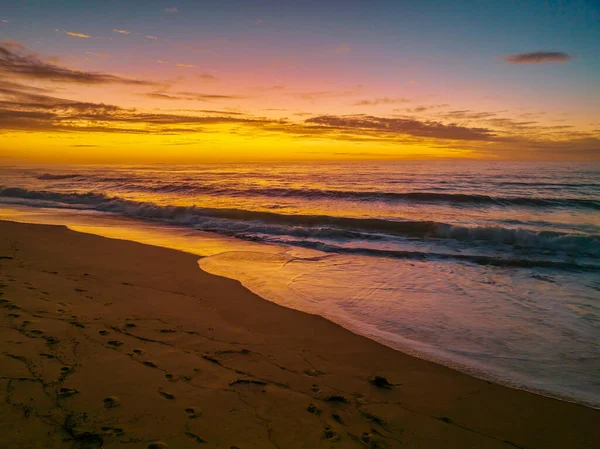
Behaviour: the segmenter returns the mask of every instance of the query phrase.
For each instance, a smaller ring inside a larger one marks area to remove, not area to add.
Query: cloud
[[[158,40],[158,37],[149,35],[146,35],[145,38],[154,40]]]
[[[513,130],[519,130],[530,129],[539,122],[533,121],[516,121],[512,119],[499,117],[500,118],[489,118],[484,122],[494,127],[503,128]]]
[[[274,121],[261,118],[244,117],[241,113],[221,111],[205,111],[205,113],[218,114],[207,116],[141,112],[135,109],[129,109],[109,104],[82,102],[59,98],[26,90],[31,88],[16,83],[0,81],[0,130],[7,131],[103,132],[140,134],[145,133],[186,133],[203,131],[198,126],[225,124],[244,124],[252,126],[261,126]]]
[[[457,140],[493,140],[495,135],[491,129],[460,126],[455,124],[446,125],[436,121],[422,121],[411,119],[378,117],[365,115],[337,116],[323,115],[307,119],[305,123],[309,125],[315,125],[326,128],[358,133],[362,131],[376,131],[382,133]]]
[[[130,31],[117,29],[113,29],[112,31],[120,34],[126,35],[130,35],[131,33]]]
[[[203,80],[208,81],[218,81],[218,79],[216,76],[209,74],[203,73],[201,74],[197,74],[197,77]]]
[[[9,21],[5,19],[1,20],[0,22],[4,23],[8,23]]]
[[[170,14],[177,13],[179,11],[178,8],[174,7],[172,8],[165,8],[164,11],[165,13]]]
[[[217,110],[197,109],[173,109],[170,111],[192,112],[197,113],[216,114],[231,115],[242,116],[246,116],[247,114],[241,112],[225,110]]]
[[[84,53],[90,55],[98,57],[104,59],[108,58],[108,54],[85,51]]]
[[[169,64],[168,62],[160,60],[155,61],[160,64]]]
[[[23,51],[27,49],[26,45],[16,41],[8,40],[3,40],[5,41],[0,41],[0,45],[8,49],[15,51]]]
[[[444,108],[449,106],[449,104],[435,104],[437,105],[419,106],[405,109],[406,112],[412,113],[416,113],[423,112],[439,108]],[[400,110],[402,109],[396,109],[393,111],[398,112],[402,111]]]
[[[24,45],[16,42],[0,42],[0,76],[6,76],[29,79],[86,84],[121,84],[134,85],[157,86],[159,83],[143,80],[138,80],[126,78],[120,76],[96,72],[88,72],[70,69],[53,64],[41,61],[36,54],[29,53]]]
[[[502,117],[500,114],[508,112],[507,110],[502,110],[494,112],[484,111],[462,110],[451,110],[444,113],[436,114],[441,119],[464,121],[476,121],[481,124],[497,129],[509,130],[513,132],[528,131],[529,134],[534,131],[548,132],[553,127],[547,127],[539,126],[537,121],[531,120],[521,121],[506,117]],[[533,114],[527,114],[526,118],[538,118]]]
[[[143,95],[153,98],[167,100],[183,100],[202,101],[225,100],[241,99],[245,97],[228,95],[214,94],[210,94],[190,92],[164,93],[166,92],[152,92]]]
[[[351,115],[340,116],[322,115],[306,119],[302,122],[293,122],[249,116],[237,111],[183,109],[167,111],[144,111],[107,104],[76,101],[52,96],[52,89],[26,85],[10,80],[0,78],[0,133],[13,132],[99,133],[172,135],[207,132],[227,132],[247,136],[286,134],[296,139],[318,139],[366,144],[386,144],[392,153],[399,145],[408,150],[413,144],[417,155],[424,147],[443,149],[449,154],[455,151],[506,158],[532,158],[600,160],[600,133],[577,131],[562,125],[546,130],[547,134],[540,134],[545,128],[535,128],[536,134],[510,134],[511,130],[498,135],[492,129],[404,118]],[[223,97],[218,95],[181,92],[170,96],[181,94],[202,96],[206,98]],[[222,128],[215,129],[214,126],[228,126],[227,131]]]
[[[70,36],[81,38],[90,38],[90,36],[86,34],[82,33],[78,33],[69,31],[64,31],[64,33]]]
[[[449,111],[442,115],[443,118],[465,120],[478,120],[489,119],[496,116],[497,114],[493,112],[482,112],[467,110],[452,110],[454,111]]]
[[[49,93],[53,92],[55,90],[45,87],[29,86],[19,83],[12,81],[10,81],[0,78],[0,94],[10,92]]]
[[[419,112],[423,112],[432,109],[432,107],[424,106],[418,106],[420,107],[411,108],[407,108],[406,111],[412,113]],[[398,111],[400,111],[399,109]]]
[[[551,52],[541,51],[539,52],[513,54],[505,56],[503,61],[514,64],[529,64],[552,63],[564,63],[572,60],[572,56],[567,53],[561,52]]]
[[[196,65],[189,64],[179,63],[174,64],[178,67],[190,68],[194,68],[195,66]]]
[[[378,98],[371,100],[366,100],[368,99],[358,101],[352,104],[355,106],[365,106],[382,105],[393,104],[406,103],[412,101],[406,98],[396,97],[381,97],[383,98]]]

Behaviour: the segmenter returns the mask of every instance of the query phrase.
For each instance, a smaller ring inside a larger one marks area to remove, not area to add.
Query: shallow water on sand
[[[0,218],[43,223],[66,224],[76,230],[184,250],[203,256],[199,266],[208,272],[237,279],[260,296],[285,306],[324,316],[353,331],[398,349],[483,377],[511,385],[598,406],[600,402],[600,280],[600,192],[598,167],[517,165],[507,167],[469,165],[453,170],[443,167],[429,169],[417,164],[409,170],[375,165],[349,171],[349,166],[328,167],[282,166],[269,172],[250,166],[169,169],[137,168],[130,175],[122,170],[91,168],[45,170],[13,169],[3,173],[0,190]],[[363,179],[377,180],[377,189]]]

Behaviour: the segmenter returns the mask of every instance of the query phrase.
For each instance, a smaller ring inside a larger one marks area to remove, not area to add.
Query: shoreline
[[[64,226],[73,231],[95,235],[106,238],[129,241],[184,252],[198,257],[198,265],[200,270],[209,274],[240,282],[244,288],[248,289],[262,299],[294,310],[322,317],[357,335],[365,337],[402,353],[456,370],[464,374],[495,383],[514,389],[526,391],[535,394],[600,410],[600,402],[578,396],[533,386],[511,378],[510,373],[501,374],[492,372],[484,367],[473,365],[471,361],[459,360],[440,353],[435,348],[423,349],[409,343],[399,342],[396,334],[389,335],[376,329],[365,330],[364,323],[357,323],[353,320],[342,319],[338,316],[302,306],[304,302],[283,302],[271,296],[270,291],[265,291],[248,282],[246,276],[233,275],[227,270],[223,273],[218,270],[213,270],[210,264],[213,258],[239,252],[259,253],[265,255],[285,254],[288,250],[281,252],[286,248],[270,243],[256,243],[223,236],[217,233],[194,230],[202,236],[197,240],[202,243],[191,245],[187,236],[180,241],[173,239],[173,232],[190,230],[183,226],[150,221],[152,225],[157,223],[166,228],[154,236],[156,229],[145,227],[148,223],[140,219],[129,217],[118,217],[119,221],[125,218],[125,228],[117,221],[103,224],[99,227],[90,224],[89,218],[76,220],[69,213],[69,218],[49,218],[44,211],[43,219],[30,221],[31,217],[23,221],[18,219],[19,215],[1,214],[0,220],[23,223]],[[28,209],[36,211],[35,207],[20,205],[8,205],[4,204],[0,211],[8,210],[12,211],[14,207]],[[143,224],[137,232],[131,233],[132,223]],[[207,240],[214,241],[209,245],[205,244]],[[150,229],[154,235],[149,237]],[[290,292],[282,292],[285,296]],[[115,232],[118,226],[121,230]],[[208,259],[209,266],[205,267]]]
[[[0,445],[46,441],[48,447],[68,447],[80,441],[101,441],[109,447],[147,447],[161,440],[170,447],[192,447],[203,442],[220,447],[411,447],[535,448],[592,447],[600,442],[600,436],[594,425],[600,416],[596,409],[492,383],[395,350],[344,328],[320,316],[289,309],[255,295],[237,281],[205,273],[197,266],[198,256],[189,253],[72,231],[65,227],[0,221],[0,271],[4,312],[0,319],[3,337],[0,381],[7,392],[0,410]],[[368,382],[375,376],[385,377],[394,387],[381,389]],[[106,407],[106,398],[116,398],[120,407]],[[33,431],[24,433],[24,426],[33,424]],[[120,375],[117,381],[110,374],[115,369]]]
[[[465,362],[454,360],[424,350],[412,348],[407,344],[399,344],[390,337],[386,338],[377,333],[361,333],[359,324],[353,326],[347,321],[337,321],[333,318],[318,313],[314,313],[287,305],[283,305],[276,301],[263,297],[259,291],[255,291],[252,287],[234,278],[204,269],[201,263],[202,259],[214,256],[201,256],[198,262],[199,269],[212,275],[239,282],[242,287],[250,291],[266,301],[300,312],[323,318],[351,333],[370,340],[387,347],[402,354],[438,365],[484,381],[488,381],[514,390],[518,390],[545,397],[594,409],[600,410],[600,404],[590,401],[575,398],[570,396],[513,382],[502,377],[486,371],[482,368],[469,365]]]

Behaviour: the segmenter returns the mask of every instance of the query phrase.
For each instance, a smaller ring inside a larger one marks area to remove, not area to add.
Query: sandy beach
[[[0,222],[0,388],[0,448],[240,448],[428,448],[587,449],[600,446],[600,411],[491,383],[396,351],[348,331],[320,317],[284,308],[259,298],[236,282],[204,273],[198,267],[197,256],[178,251],[73,232],[64,227]]]

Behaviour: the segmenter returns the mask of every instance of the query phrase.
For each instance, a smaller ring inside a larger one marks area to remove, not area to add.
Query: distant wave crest
[[[369,191],[356,191],[324,189],[266,187],[248,187],[244,189],[228,187],[220,187],[217,183],[199,184],[189,184],[185,183],[173,184],[131,183],[129,179],[124,177],[108,178],[75,174],[46,174],[37,177],[38,180],[69,180],[99,182],[118,182],[123,183],[120,187],[125,190],[134,191],[149,191],[157,193],[175,193],[183,195],[203,194],[207,195],[258,196],[281,198],[330,199],[371,202],[375,201],[386,202],[437,203],[455,204],[459,205],[539,207],[573,207],[600,210],[600,201],[582,198],[548,198],[516,196],[496,196],[461,193],[450,193],[426,191],[401,192]]]
[[[269,197],[319,199],[335,199],[370,202],[375,201],[387,202],[444,203],[467,205],[510,206],[539,207],[576,207],[600,210],[600,202],[581,198],[542,198],[520,197],[496,197],[484,195],[453,193],[424,192],[394,192],[333,190],[317,189],[261,188],[253,188],[246,190],[216,187],[211,185],[205,186],[193,186],[168,184],[155,186],[149,185],[143,185],[129,186],[133,190],[142,190],[165,193],[228,195],[241,196],[250,195],[256,195]]]

